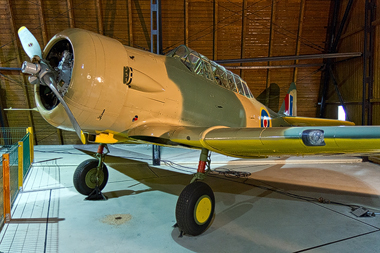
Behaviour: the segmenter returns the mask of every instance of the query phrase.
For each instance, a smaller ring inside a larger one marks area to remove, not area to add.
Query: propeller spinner
[[[25,61],[22,65],[21,71],[26,74],[30,74],[29,81],[31,84],[35,84],[39,81],[41,85],[48,86],[57,98],[64,108],[73,126],[75,131],[84,145],[86,143],[86,139],[84,134],[75,118],[73,114],[66,103],[63,98],[64,92],[61,87],[57,84],[57,78],[58,74],[56,70],[50,66],[50,64],[42,58],[42,54],[40,46],[37,41],[33,34],[24,26],[18,30],[18,34],[22,45],[24,50],[30,59],[33,63]]]

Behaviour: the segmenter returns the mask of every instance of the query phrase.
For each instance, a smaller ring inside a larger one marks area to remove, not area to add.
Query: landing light
[[[306,130],[302,132],[302,137],[303,143],[307,146],[324,146],[326,145],[324,141],[324,131],[322,130]]]

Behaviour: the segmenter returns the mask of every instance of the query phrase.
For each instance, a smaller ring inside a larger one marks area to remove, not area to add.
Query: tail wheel
[[[176,216],[177,224],[180,230],[187,234],[195,236],[200,234],[204,232],[208,227],[211,222],[214,213],[215,201],[214,195],[212,189],[205,183],[198,181],[185,187],[181,193],[178,199],[176,209]]]
[[[75,187],[78,192],[84,195],[88,195],[95,189],[97,181],[97,168],[100,160],[94,159],[90,159],[81,163],[77,168],[74,174],[73,178],[73,182]],[[99,181],[99,189],[100,191],[104,188],[107,183],[108,179],[108,170],[105,164],[103,163],[98,175]]]

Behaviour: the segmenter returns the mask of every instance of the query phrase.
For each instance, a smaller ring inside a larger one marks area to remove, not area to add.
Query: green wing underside
[[[220,126],[208,128],[196,127],[184,127],[162,126],[146,126],[135,129],[128,134],[129,138],[137,139],[161,144],[178,145],[194,148],[206,148],[215,152],[231,156],[246,158],[264,156],[316,154],[359,154],[380,153],[380,127],[376,126],[349,126],[307,127],[284,127],[262,128],[229,128]],[[315,146],[306,143],[302,136],[311,131],[323,132],[324,138],[322,144]],[[157,132],[155,129],[161,129]]]

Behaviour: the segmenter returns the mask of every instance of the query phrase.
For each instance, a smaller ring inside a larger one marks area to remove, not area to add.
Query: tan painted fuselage
[[[260,109],[268,110],[253,98],[249,98],[227,89],[190,71],[177,59],[155,54],[125,46],[116,40],[87,31],[79,29],[70,29],[60,33],[53,37],[44,50],[44,58],[56,43],[62,40],[68,40],[72,45],[74,57],[74,65],[70,85],[64,99],[70,108],[84,132],[93,133],[114,133],[114,141],[124,141],[128,131],[137,127],[148,125],[186,126],[209,127],[216,126],[239,127],[260,127]],[[74,130],[61,104],[52,109],[48,110],[42,105],[40,97],[39,86],[35,87],[35,97],[38,109],[44,118],[51,124],[56,127],[67,130]],[[157,130],[151,129],[151,136],[157,136],[162,134]]]

